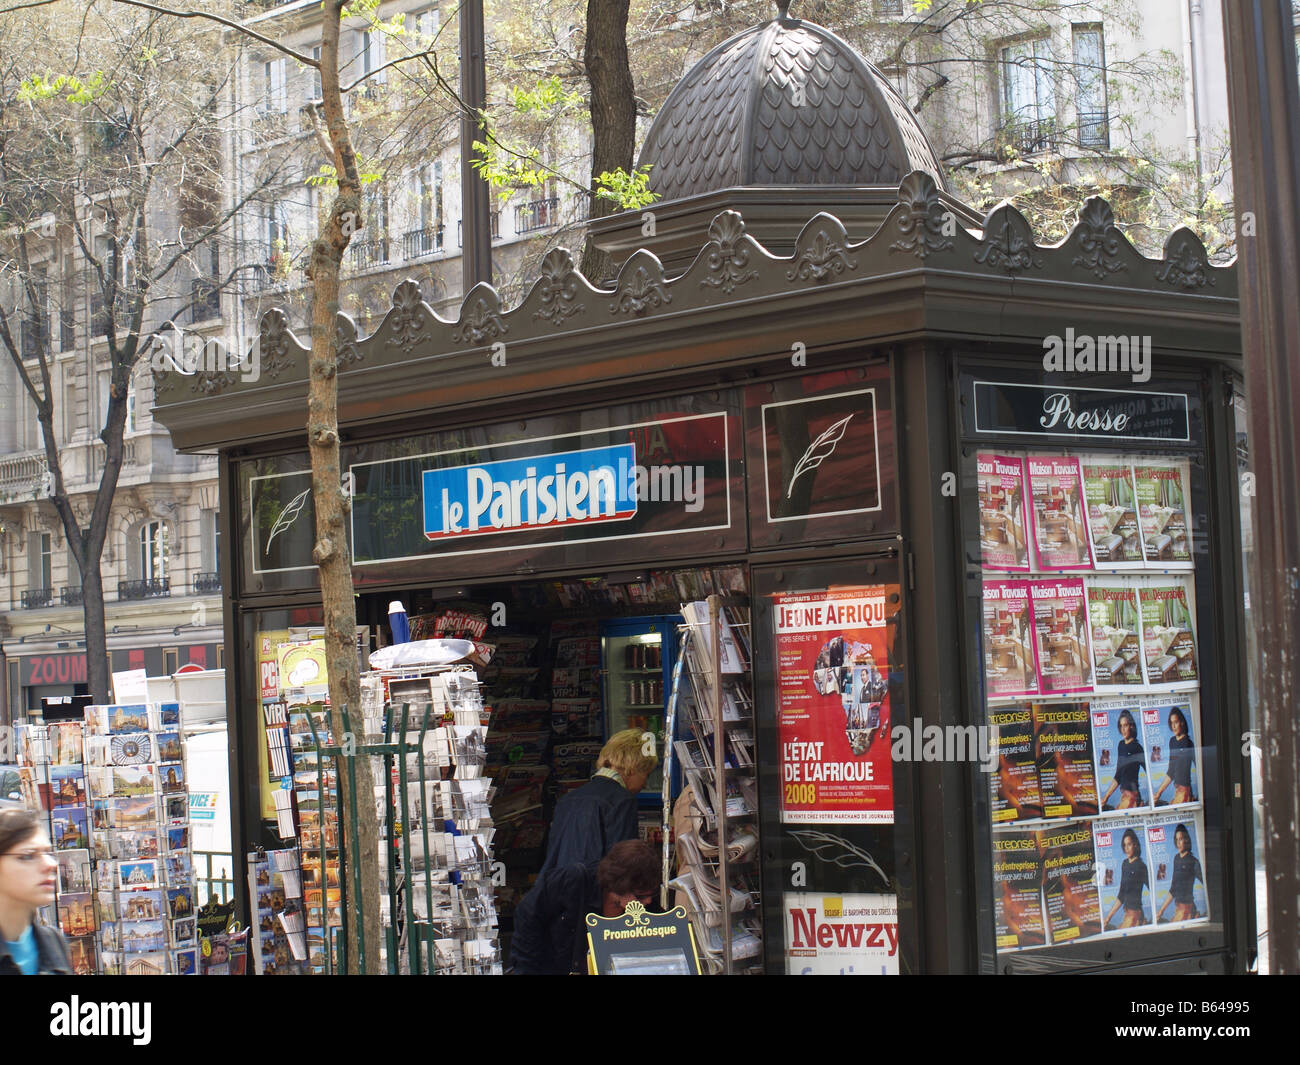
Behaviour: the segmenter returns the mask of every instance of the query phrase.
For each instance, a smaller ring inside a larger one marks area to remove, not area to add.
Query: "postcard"
[[[115,705],[102,708],[107,712],[108,731],[112,735],[149,731],[148,709],[144,704],[137,705]]]
[[[91,891],[60,894],[57,901],[58,923],[66,936],[81,936],[94,933],[96,927],[95,922],[93,901]]]
[[[50,815],[53,842],[56,850],[89,850],[89,837],[87,825],[87,809],[83,806],[54,807]]]
[[[115,797],[133,798],[154,795],[156,787],[153,765],[129,765],[127,766],[115,766],[110,770],[111,774],[113,793]]]
[[[49,745],[50,762],[56,766],[68,766],[81,764],[84,760],[83,749],[83,729],[79,722],[61,722],[49,726],[47,737]]]
[[[197,950],[192,947],[187,949],[177,950],[172,953],[175,975],[198,975]]]
[[[110,824],[118,828],[145,828],[156,823],[156,804],[152,795],[128,798],[115,798],[104,800],[107,805]]]
[[[123,892],[118,900],[118,908],[123,920],[157,920],[166,916],[165,905],[162,891],[158,889]]]
[[[189,826],[171,826],[166,829],[167,841],[167,852],[186,851],[189,846]]]
[[[185,779],[184,766],[178,762],[174,764],[164,764],[158,766],[158,775],[162,792],[167,795],[185,791]]]
[[[49,769],[50,788],[52,801],[56,806],[84,806],[87,800],[86,781],[82,765],[52,765]]]
[[[123,946],[128,953],[124,953],[122,965],[122,974],[129,976],[156,975],[167,975],[168,956],[167,952],[161,948],[140,953],[129,953],[131,948]],[[165,933],[161,944],[165,947]]]
[[[86,892],[92,889],[92,871],[90,851],[86,849],[63,850],[56,854],[58,865],[58,894]]]
[[[118,886],[124,890],[129,890],[137,888],[157,888],[159,881],[158,859],[144,859],[132,861],[121,861],[117,864]]]
[[[166,796],[165,801],[165,819],[169,822],[188,821],[189,807],[189,799],[186,794]]]
[[[157,738],[158,750],[158,761],[163,762],[180,762],[183,756],[183,752],[181,738],[179,732],[167,732],[158,734]]]
[[[178,703],[163,703],[158,708],[159,730],[165,730],[170,729],[174,730],[178,729],[181,721],[180,707]]]
[[[167,888],[167,896],[169,913],[172,919],[177,919],[192,916],[194,912],[193,897],[193,889],[189,886]]]
[[[115,766],[127,766],[145,764],[154,760],[152,735],[145,732],[140,732],[109,737],[109,763]]]

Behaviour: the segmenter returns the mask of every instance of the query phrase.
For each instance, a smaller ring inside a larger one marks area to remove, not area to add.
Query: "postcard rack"
[[[707,600],[683,604],[682,652],[674,678],[670,714],[681,715],[691,735],[674,743],[667,758],[676,757],[696,799],[685,819],[693,826],[676,838],[678,875],[670,884],[685,900],[705,969],[713,975],[738,972],[737,962],[748,962],[748,972],[761,956],[758,885],[757,781],[753,755],[754,734],[749,609],[745,597],[712,595]],[[665,804],[665,837],[671,823]]]

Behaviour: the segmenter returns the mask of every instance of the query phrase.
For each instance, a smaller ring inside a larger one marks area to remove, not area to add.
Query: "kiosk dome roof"
[[[663,199],[675,199],[731,187],[897,185],[910,170],[929,171],[941,189],[945,186],[938,160],[910,108],[885,77],[854,48],[824,27],[783,16],[745,31],[714,48],[685,75],[670,94],[651,126],[639,161],[651,165],[649,187]]]

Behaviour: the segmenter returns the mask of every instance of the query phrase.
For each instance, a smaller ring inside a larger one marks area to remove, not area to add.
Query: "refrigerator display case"
[[[655,735],[661,765],[649,778],[639,796],[641,805],[652,806],[661,801],[663,777],[662,773],[667,699],[671,691],[672,672],[677,656],[677,627],[683,621],[679,615],[614,620],[603,623],[601,629],[601,652],[606,730],[605,738],[625,729],[635,728]],[[676,795],[681,786],[674,780],[672,794]]]

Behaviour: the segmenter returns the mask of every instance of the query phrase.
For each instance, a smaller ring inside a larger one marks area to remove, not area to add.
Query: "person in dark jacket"
[[[646,736],[640,729],[626,729],[612,736],[600,753],[597,773],[588,783],[565,796],[557,803],[550,831],[547,854],[540,873],[581,864],[595,866],[617,842],[638,838],[636,797],[657,765],[657,755],[646,752]]]
[[[37,909],[55,901],[57,864],[49,838],[38,815],[26,809],[0,810],[0,975],[72,974],[64,937],[58,929],[36,923]]]
[[[659,888],[661,869],[660,857],[651,845],[637,839],[618,842],[597,865],[579,863],[543,873],[515,910],[515,930],[511,945],[511,960],[514,973],[522,975],[560,975],[586,972],[585,956],[587,951],[585,917],[590,912],[612,918],[623,912],[628,902],[638,900],[649,906]]]

